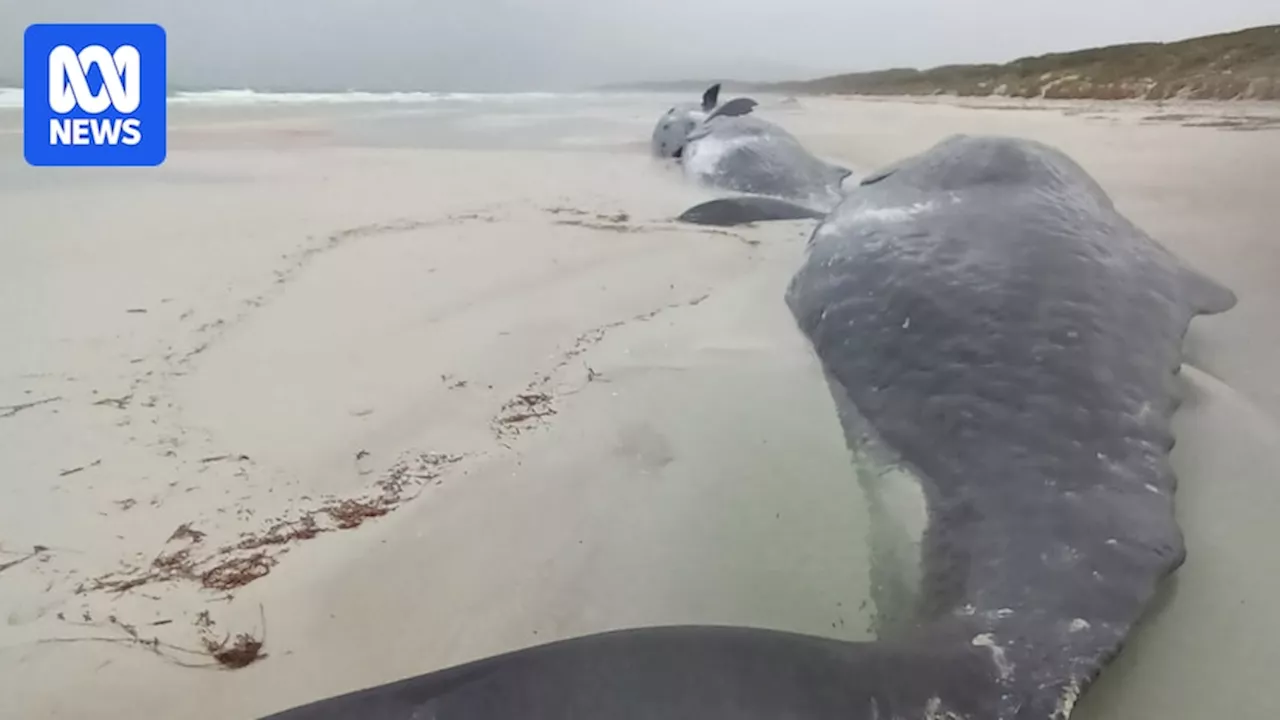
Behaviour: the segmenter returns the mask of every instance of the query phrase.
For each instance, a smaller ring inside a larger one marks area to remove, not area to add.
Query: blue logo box
[[[24,34],[23,127],[25,158],[29,164],[39,166],[156,166],[163,162],[167,153],[166,105],[166,33],[158,24],[33,24]]]

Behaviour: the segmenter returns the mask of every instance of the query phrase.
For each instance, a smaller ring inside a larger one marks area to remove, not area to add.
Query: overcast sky
[[[846,71],[965,62],[1004,61],[1025,55],[1139,40],[1166,40],[1280,22],[1280,0],[811,0],[287,0],[0,0],[0,79],[16,80],[21,74],[21,36],[26,24],[38,21],[148,21],[161,23],[168,30],[170,84],[228,87],[480,90],[564,89],[617,81],[690,78],[793,79]]]

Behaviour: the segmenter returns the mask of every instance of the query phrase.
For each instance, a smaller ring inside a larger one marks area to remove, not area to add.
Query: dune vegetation
[[[1156,42],[1134,43],[1020,58],[1003,64],[947,65],[928,69],[900,68],[834,75],[810,80],[774,83],[726,82],[735,89],[803,94],[922,95],[991,96],[1062,99],[1105,99],[1280,100],[1280,24],[1165,43]],[[708,83],[690,82],[645,84],[644,89],[681,89],[701,87]]]

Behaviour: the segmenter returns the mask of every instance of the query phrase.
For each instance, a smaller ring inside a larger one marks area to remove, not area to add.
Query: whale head
[[[662,158],[681,158],[693,132],[701,126],[717,117],[731,117],[749,114],[759,104],[751,98],[736,98],[719,106],[718,99],[721,87],[718,82],[704,92],[700,105],[690,103],[673,106],[660,118],[654,129],[651,141],[651,151],[654,156]]]
[[[718,83],[705,90],[701,104],[686,103],[674,106],[660,117],[654,129],[651,142],[651,149],[654,156],[662,158],[681,158],[689,134],[704,120],[717,104],[720,87]]]

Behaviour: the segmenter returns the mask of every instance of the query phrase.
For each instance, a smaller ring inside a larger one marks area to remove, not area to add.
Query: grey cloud
[[[565,89],[610,82],[691,77],[782,79],[895,66],[928,66],[955,62],[1002,61],[1023,55],[1138,40],[1166,40],[1280,21],[1280,7],[1272,0],[1076,0],[1070,3],[1033,0],[883,0],[874,3],[827,0],[476,0],[452,3],[425,0],[84,0],[6,0],[0,4],[0,78],[20,77],[22,29],[34,21],[155,21],[167,26],[172,84],[229,87],[476,90]]]

